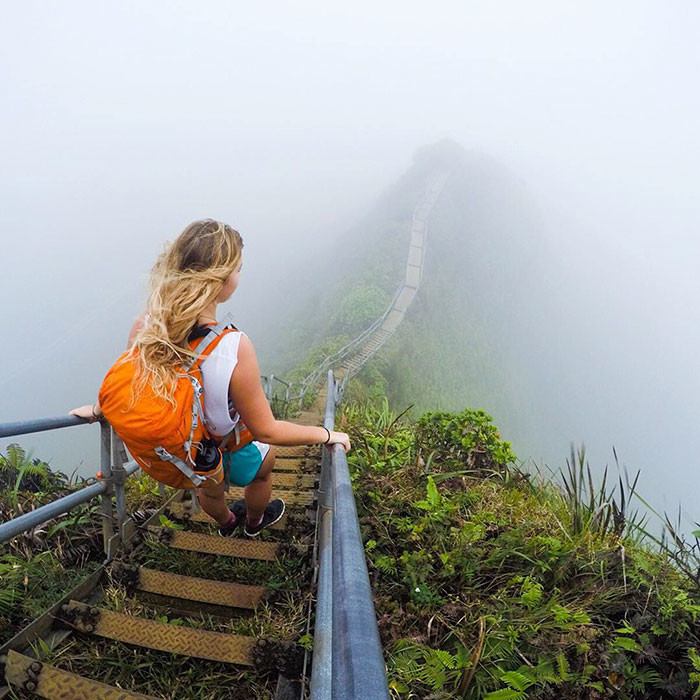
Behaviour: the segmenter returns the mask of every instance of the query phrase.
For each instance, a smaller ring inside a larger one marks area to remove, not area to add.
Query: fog
[[[244,278],[229,307],[252,338],[275,339],[270,323],[284,305],[276,279],[295,277],[302,295],[310,263],[327,261],[331,244],[353,225],[408,166],[417,148],[446,137],[497,160],[519,179],[536,206],[558,281],[551,300],[552,325],[545,337],[521,339],[536,392],[527,408],[540,422],[534,437],[517,436],[516,447],[557,467],[562,463],[570,441],[586,444],[596,465],[611,460],[613,444],[630,469],[643,469],[643,488],[659,507],[674,509],[680,500],[694,519],[698,462],[695,445],[700,399],[695,359],[699,345],[697,259],[700,96],[697,89],[700,6],[687,2],[530,2],[238,3],[222,2],[25,3],[5,7],[0,39],[3,89],[0,93],[0,159],[3,328],[0,421],[55,415],[92,400],[106,368],[122,348],[132,319],[142,309],[147,272],[161,247],[195,217],[221,218],[240,230],[245,240]],[[18,441],[63,470],[95,471],[97,429],[88,426]],[[275,353],[261,346],[262,360]]]

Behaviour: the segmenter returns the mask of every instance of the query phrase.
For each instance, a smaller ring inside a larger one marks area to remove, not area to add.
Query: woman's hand
[[[93,423],[98,420],[102,415],[100,410],[93,405],[87,405],[73,409],[69,413],[70,415],[74,415],[81,418],[87,419],[89,423]]]
[[[346,454],[351,448],[349,437],[347,433],[334,431],[330,431],[330,439],[326,445],[330,452],[333,444],[341,444]]]

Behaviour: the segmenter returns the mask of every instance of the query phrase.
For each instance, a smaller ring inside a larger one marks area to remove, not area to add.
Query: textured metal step
[[[65,671],[10,650],[7,656],[5,675],[8,684],[23,688],[41,697],[53,700],[158,700],[152,696],[132,693]]]
[[[283,499],[286,504],[293,505],[310,505],[314,500],[316,496],[314,491],[303,491],[299,492],[293,491],[288,491],[273,489],[271,496],[271,500],[278,498]],[[227,495],[227,500],[230,502],[244,497],[244,489],[239,487],[231,487]]]
[[[62,618],[77,630],[139,646],[192,657],[237,664],[252,665],[252,652],[257,642],[254,638],[185,627],[127,615],[89,606],[76,601],[72,601],[60,611]]]
[[[306,455],[310,449],[314,449],[306,445],[299,446],[276,446],[276,457],[287,458],[302,457]]]
[[[298,457],[293,457],[281,458],[277,456],[273,469],[273,473],[276,474],[286,472],[296,472],[300,470],[304,464],[304,458]]]
[[[201,509],[196,513],[192,514],[186,503],[172,503],[169,509],[170,513],[175,517],[193,522],[198,522],[212,524],[216,522]],[[285,514],[280,521],[271,526],[271,529],[280,530],[286,528],[287,524],[287,514]]]
[[[144,591],[172,597],[224,606],[253,609],[267,595],[268,589],[261,586],[253,586],[191,577],[140,567],[137,588]]]
[[[279,544],[252,539],[239,539],[231,537],[223,537],[219,535],[210,535],[185,531],[179,531],[168,528],[154,528],[148,529],[158,536],[172,548],[233,557],[273,561],[277,558]]]
[[[275,473],[272,477],[273,486],[276,487],[301,489],[314,487],[318,479],[317,475],[313,474],[296,474],[292,473],[288,474],[282,473]]]

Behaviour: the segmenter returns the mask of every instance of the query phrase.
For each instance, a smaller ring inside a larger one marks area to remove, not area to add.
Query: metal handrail
[[[340,349],[331,355],[327,356],[318,367],[300,382],[301,389],[299,394],[293,398],[301,402],[309,389],[313,387],[323,374],[334,365],[340,363],[380,327],[393,308],[403,288],[403,282],[395,292],[390,303],[384,312],[368,327],[357,336]]]
[[[46,504],[36,509],[8,521],[0,525],[0,543],[6,542],[17,535],[30,530],[37,526],[68,512],[77,506],[88,502],[106,493],[109,489],[109,483],[105,480],[101,480],[73,493]],[[140,468],[136,462],[132,461],[125,465],[126,476],[130,476]]]
[[[310,700],[358,700],[362,698],[389,700],[386,672],[377,625],[365,557],[346,456],[341,445],[334,445],[331,452],[323,452],[319,497],[319,515],[317,523],[317,576],[318,588]],[[101,478],[98,482],[0,525],[0,544],[99,496],[102,500],[103,532],[106,554],[110,557],[114,522],[121,528],[126,512],[124,482],[139,468],[135,460],[127,463],[123,445],[106,421],[101,421]],[[306,393],[327,370],[328,376],[324,427],[334,429],[336,407],[342,400],[351,371],[346,373],[341,384],[334,378],[332,366],[343,361],[381,326],[391,312],[406,284],[403,279],[384,313],[357,336],[337,351],[326,357],[312,372],[299,382],[300,393],[292,398],[291,393],[294,385],[272,375],[261,376],[268,399],[274,397],[272,385],[275,380],[284,386],[286,406],[293,400],[302,402]],[[89,421],[75,416],[59,417],[0,424],[0,438],[81,425]],[[414,209],[413,220],[435,188],[434,184]],[[116,519],[112,516],[111,493],[116,495]],[[423,245],[421,265],[422,278],[425,249]]]
[[[47,431],[67,427],[73,427],[79,425],[88,424],[87,420],[76,416],[68,415],[48,418],[23,421],[9,422],[0,424],[0,438],[11,437],[26,434]]]
[[[127,478],[136,472],[141,467],[134,461],[127,461],[124,447],[106,420],[100,420],[100,442],[101,466],[97,482],[39,507],[34,510],[0,524],[0,544],[11,539],[98,497],[101,497],[101,508],[104,551],[109,559],[111,552],[111,544],[115,534],[114,522],[120,527],[126,518],[126,500],[124,484]],[[88,419],[70,415],[23,421],[0,423],[0,437],[9,437],[89,424]],[[116,517],[113,515],[111,497],[113,493],[116,497]]]
[[[259,375],[264,384],[266,384],[269,382],[276,381],[290,388],[292,385],[281,379],[273,374],[268,375]]]
[[[366,698],[390,700],[384,660],[375,614],[365,557],[346,456],[342,446],[336,444],[322,466],[319,506],[318,586],[311,687],[311,700],[360,700]],[[328,370],[325,428],[334,429],[335,407],[342,398],[332,370]]]

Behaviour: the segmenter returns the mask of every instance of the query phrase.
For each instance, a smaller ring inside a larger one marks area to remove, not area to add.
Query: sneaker
[[[229,507],[234,514],[236,518],[236,526],[243,524],[245,521],[247,511],[245,501],[244,499],[238,499],[232,503]]]
[[[262,530],[278,522],[282,517],[285,511],[285,502],[281,499],[275,499],[266,506],[262,519],[258,525],[251,526],[246,519],[244,530],[244,534],[249,537],[257,537]]]
[[[219,527],[218,530],[219,535],[226,537],[233,536],[238,527],[242,525],[245,521],[246,515],[246,508],[244,499],[240,499],[233,502],[229,507],[229,508],[236,518],[233,524],[225,528]]]

